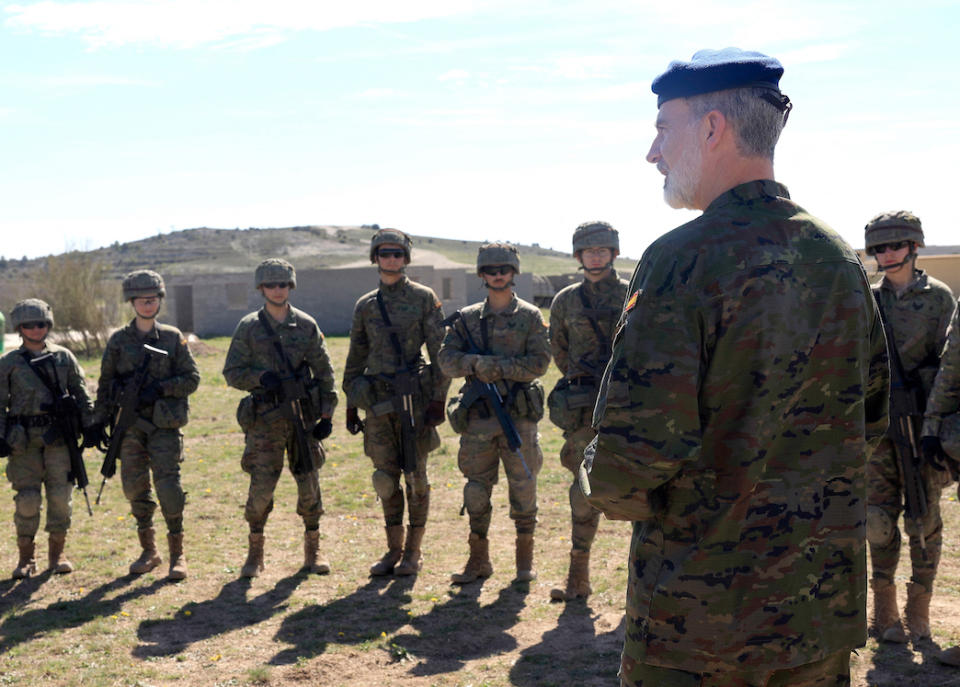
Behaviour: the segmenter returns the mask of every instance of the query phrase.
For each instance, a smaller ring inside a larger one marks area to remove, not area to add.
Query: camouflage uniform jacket
[[[596,440],[587,447],[580,481],[592,504],[612,518],[636,521],[631,548],[624,655],[636,661],[702,673],[718,663],[741,670],[800,665],[866,642],[866,460],[886,430],[889,397],[884,335],[863,266],[855,253],[837,234],[791,201],[784,186],[768,180],[742,184],[717,197],[700,217],[664,235],[649,247],[636,268],[595,411]]]
[[[564,376],[569,379],[585,376],[599,379],[608,361],[615,328],[624,304],[628,283],[611,270],[610,274],[594,283],[587,280],[566,287],[556,294],[550,307],[550,342],[553,359]],[[600,340],[589,319],[594,320],[604,340]],[[585,295],[590,309],[597,312],[585,311],[581,294]]]
[[[334,373],[325,344],[323,335],[314,319],[305,312],[291,306],[283,322],[279,323],[267,314],[268,320],[279,338],[285,354],[295,369],[299,369],[302,363],[306,363],[319,384],[322,415],[332,416],[338,400],[334,387]],[[259,379],[265,371],[272,370],[282,377],[288,374],[258,316],[259,310],[243,317],[235,330],[227,355],[223,371],[224,376],[229,386],[246,391],[263,392]]]
[[[0,437],[5,437],[16,416],[45,415],[47,406],[53,402],[52,394],[24,358],[23,353],[28,350],[22,346],[4,354],[0,359]],[[82,425],[87,426],[93,422],[93,407],[84,379],[84,373],[72,352],[58,344],[48,343],[41,352],[29,354],[35,358],[48,353],[53,354],[56,377],[61,388],[74,398],[80,409]]]
[[[360,376],[393,375],[405,362],[411,371],[424,368],[425,362],[420,350],[425,343],[431,364],[429,370],[429,391],[425,400],[444,402],[451,381],[440,372],[437,359],[444,332],[441,304],[432,289],[403,277],[393,285],[385,285],[362,296],[356,303],[350,335],[350,344],[344,371],[342,388],[348,395],[348,404],[356,406],[350,399],[351,388]],[[377,293],[380,293],[393,329],[388,328],[383,320],[377,301]],[[399,360],[389,334],[395,331],[403,353],[403,361]]]
[[[165,357],[153,357],[148,365],[148,381],[157,381],[164,398],[180,400],[182,417],[186,417],[187,397],[198,389],[200,378],[198,367],[180,330],[170,325],[155,323],[151,331],[142,334],[138,329],[135,318],[126,326],[113,333],[107,343],[102,359],[95,409],[96,421],[106,423],[115,411],[126,378],[135,372],[142,360],[144,343],[169,354]],[[139,414],[149,419],[153,412],[150,407],[139,408]]]
[[[939,357],[946,340],[946,332],[956,307],[956,302],[950,289],[947,285],[917,269],[914,280],[899,296],[886,278],[873,285],[873,290],[879,298],[887,324],[891,327],[903,370],[907,377],[918,377],[925,397],[930,393],[939,365]]]
[[[531,382],[546,373],[550,360],[550,353],[547,326],[539,309],[532,304],[520,299],[514,294],[511,303],[502,311],[494,314],[490,309],[487,300],[465,307],[461,312],[462,318],[448,328],[438,357],[441,370],[449,377],[464,377],[473,373],[466,351],[469,347],[467,340],[462,334],[462,327],[467,326],[475,345],[482,347],[487,340],[488,348],[485,354],[497,356],[504,380],[519,382]],[[501,394],[506,395],[507,390],[500,380]]]
[[[960,412],[960,324],[958,324],[958,313],[955,309],[948,332],[947,339],[941,358],[939,371],[936,377],[927,403],[922,434],[924,436],[938,436],[942,419],[946,416]]]

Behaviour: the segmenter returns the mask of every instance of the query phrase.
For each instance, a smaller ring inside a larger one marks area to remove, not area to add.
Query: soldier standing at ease
[[[941,472],[949,471],[953,478],[960,477],[960,327],[956,310],[947,334],[947,342],[943,350],[939,369],[929,396],[926,408],[921,443],[924,456],[931,465]],[[960,667],[960,646],[953,646],[942,651],[939,656],[940,661],[948,665]],[[960,489],[958,489],[958,501],[960,501]]]
[[[298,490],[297,512],[304,521],[304,570],[318,574],[327,574],[331,566],[319,556],[319,521],[323,512],[318,472],[326,457],[320,440],[330,435],[337,397],[334,387],[334,375],[322,333],[313,317],[289,304],[290,291],[297,287],[294,266],[282,259],[272,258],[262,262],[255,270],[255,286],[264,297],[264,307],[244,317],[238,324],[228,351],[223,373],[228,385],[251,393],[240,401],[236,417],[246,435],[241,468],[251,476],[245,512],[250,531],[248,555],[241,571],[241,577],[256,577],[263,570],[264,529],[273,505],[274,490],[282,470],[286,451]],[[306,388],[307,403],[318,417],[300,417],[304,422],[314,469],[299,473],[293,460],[296,449],[294,421],[283,417],[284,389],[291,382]]]
[[[81,417],[85,446],[95,446],[97,438],[90,428],[92,421],[92,404],[85,384],[83,371],[72,353],[65,348],[45,341],[54,324],[53,311],[45,301],[31,298],[16,303],[10,314],[11,326],[22,338],[22,346],[6,353],[0,360],[0,457],[9,457],[5,472],[15,492],[14,520],[20,559],[12,574],[13,579],[27,578],[36,571],[34,538],[38,530],[42,503],[41,486],[46,490],[49,571],[59,574],[70,573],[74,568],[64,554],[65,538],[71,523],[71,500],[72,490],[69,453],[63,437],[51,434],[53,393],[39,374],[44,374],[57,390],[68,393]],[[29,362],[48,354],[52,356],[53,365],[43,365],[44,372],[39,373]]]
[[[139,391],[137,414],[139,419],[122,437],[119,454],[122,487],[136,521],[141,554],[129,567],[130,574],[145,574],[162,563],[156,544],[153,517],[158,502],[167,527],[169,558],[168,580],[182,580],[188,575],[183,549],[183,516],[185,497],[181,482],[180,465],[183,459],[183,437],[181,429],[188,421],[188,396],[198,389],[200,373],[180,329],[156,321],[166,292],[162,276],[152,270],[137,270],[125,276],[122,283],[123,299],[130,302],[134,312],[134,320],[111,335],[103,354],[95,410],[99,432],[116,417],[126,382],[145,361],[145,344],[168,353],[149,358],[145,381]],[[151,471],[157,501],[151,494]]]
[[[674,62],[652,84],[658,99],[657,133],[647,157],[665,175],[664,196],[670,206],[702,210],[702,215],[660,237],[644,253],[633,276],[594,414],[597,436],[585,450],[580,482],[591,503],[611,518],[632,521],[625,642],[620,667],[621,685],[682,687],[709,685],[849,685],[850,650],[866,640],[866,459],[886,428],[889,397],[884,335],[866,275],[857,255],[834,231],[794,203],[773,174],[773,153],[790,106],[778,85],[783,69],[778,61],[763,54],[730,49],[697,51],[690,62]]]
[[[444,421],[444,402],[450,381],[438,370],[437,356],[444,334],[441,304],[431,289],[409,279],[403,271],[411,259],[412,242],[409,236],[397,229],[381,229],[371,238],[370,261],[378,266],[380,287],[362,296],[355,307],[342,386],[348,397],[347,429],[355,434],[361,427],[364,434],[364,450],[374,463],[373,485],[383,507],[388,552],[370,568],[370,575],[411,575],[419,572],[422,562],[421,545],[428,513],[430,489],[426,463],[429,452],[441,444],[435,427]],[[411,412],[416,446],[416,470],[405,474],[409,522],[405,544],[403,532],[404,493],[400,487],[403,459],[402,424],[405,420],[402,400],[395,385],[398,371],[408,371],[416,381]],[[426,365],[420,351],[425,343],[431,362]],[[359,420],[357,407],[365,410],[365,423]]]
[[[939,366],[939,359],[956,303],[949,287],[916,267],[917,247],[924,245],[920,219],[906,210],[878,214],[865,227],[866,253],[874,256],[884,279],[873,285],[874,295],[880,305],[885,324],[892,332],[906,384],[919,387],[925,400],[929,394]],[[873,572],[870,583],[873,590],[876,632],[884,642],[904,643],[908,640],[899,616],[894,578],[900,555],[901,539],[898,520],[903,509],[904,489],[903,468],[889,433],[871,456],[868,466],[869,491],[868,496],[867,533]],[[930,638],[929,607],[942,546],[942,523],[939,504],[945,474],[924,463],[920,470],[926,496],[926,515],[919,521],[905,518],[904,527],[909,537],[912,576],[907,585],[906,626],[914,640]]]
[[[483,244],[478,252],[477,271],[489,293],[485,301],[465,307],[458,317],[451,318],[439,356],[440,367],[448,377],[468,377],[467,383],[448,405],[452,429],[461,434],[458,464],[467,481],[464,488],[464,505],[470,520],[469,557],[463,572],[452,576],[453,583],[464,584],[492,575],[487,536],[492,512],[491,492],[498,479],[499,461],[503,462],[508,484],[511,518],[515,521],[517,582],[534,580],[533,549],[537,510],[536,481],[543,460],[538,440],[537,423],[543,414],[543,390],[537,378],[546,372],[550,359],[547,327],[538,308],[516,296],[513,290],[513,275],[521,271],[516,247],[502,243]],[[515,426],[523,445],[517,450],[510,449],[500,423],[487,401],[481,398],[469,404],[464,402],[472,379],[494,384]]]
[[[609,359],[615,328],[625,300],[627,282],[619,278],[613,266],[619,251],[619,233],[607,222],[589,222],[578,226],[573,235],[573,253],[584,271],[584,281],[565,287],[555,297],[550,308],[550,342],[553,359],[563,375],[549,396],[550,420],[563,430],[565,442],[560,455],[562,465],[573,473],[574,479],[569,490],[572,526],[570,564],[566,587],[551,589],[551,596],[555,601],[587,597],[591,592],[589,573],[590,548],[598,530],[600,511],[590,505],[576,480],[584,449],[596,433],[592,426],[592,419],[601,377]]]

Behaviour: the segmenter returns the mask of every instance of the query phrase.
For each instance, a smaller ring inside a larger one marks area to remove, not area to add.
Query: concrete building
[[[164,320],[186,332],[192,332],[201,337],[230,336],[243,315],[262,307],[262,296],[254,288],[253,269],[242,272],[164,277],[167,287],[167,300]],[[354,306],[359,297],[378,286],[377,269],[372,266],[356,267],[297,271],[297,288],[291,293],[291,303],[315,318],[326,335],[348,334],[351,325]],[[485,298],[486,292],[475,272],[466,268],[435,268],[430,265],[411,264],[406,270],[410,278],[432,288],[441,300],[446,314]],[[519,296],[533,302],[533,274],[522,273],[516,277],[516,289]]]

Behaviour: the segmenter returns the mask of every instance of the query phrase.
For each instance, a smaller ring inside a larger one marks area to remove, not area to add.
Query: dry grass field
[[[250,582],[237,577],[245,556],[247,528],[241,515],[248,482],[239,465],[242,441],[233,413],[241,394],[226,387],[220,372],[227,340],[203,341],[196,349],[204,381],[193,398],[192,419],[185,432],[186,546],[190,575],[183,583],[166,583],[165,566],[143,577],[127,576],[127,567],[138,553],[135,528],[117,479],[111,480],[91,519],[77,497],[67,551],[78,570],[67,576],[40,575],[18,583],[7,578],[16,558],[11,501],[7,500],[0,524],[0,685],[357,685],[484,686],[615,685],[621,639],[629,526],[603,520],[592,565],[594,593],[586,603],[551,604],[548,590],[564,580],[569,546],[568,473],[559,466],[560,432],[544,420],[541,426],[545,465],[540,477],[540,522],[536,544],[537,581],[513,584],[513,536],[504,481],[495,488],[491,546],[495,572],[485,583],[458,588],[447,581],[466,562],[468,521],[459,515],[463,480],[456,467],[456,438],[444,424],[442,447],[430,456],[432,508],[424,549],[424,571],[415,578],[369,579],[366,568],[384,551],[381,511],[370,484],[370,467],[359,440],[344,431],[341,405],[320,476],[326,513],[321,523],[321,543],[333,566],[329,576],[300,574],[302,537],[291,476],[283,475],[267,530],[266,573]],[[960,670],[941,667],[933,657],[935,645],[879,649],[873,639],[855,658],[855,686],[960,685]],[[933,613],[936,644],[960,643],[960,508],[952,488],[943,497],[946,543]],[[346,339],[328,339],[338,374],[346,354]],[[99,453],[87,452],[92,492],[99,486]],[[95,381],[99,361],[83,361],[89,378]],[[46,538],[38,538],[38,560],[46,561]],[[552,384],[558,373],[553,367],[544,383]]]

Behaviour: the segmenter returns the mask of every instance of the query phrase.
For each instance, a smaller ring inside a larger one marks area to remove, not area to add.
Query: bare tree
[[[107,281],[108,275],[102,262],[91,254],[77,251],[47,258],[41,292],[53,308],[57,327],[60,333],[57,342],[89,357],[101,353],[111,332],[120,318],[120,287],[114,280]]]

